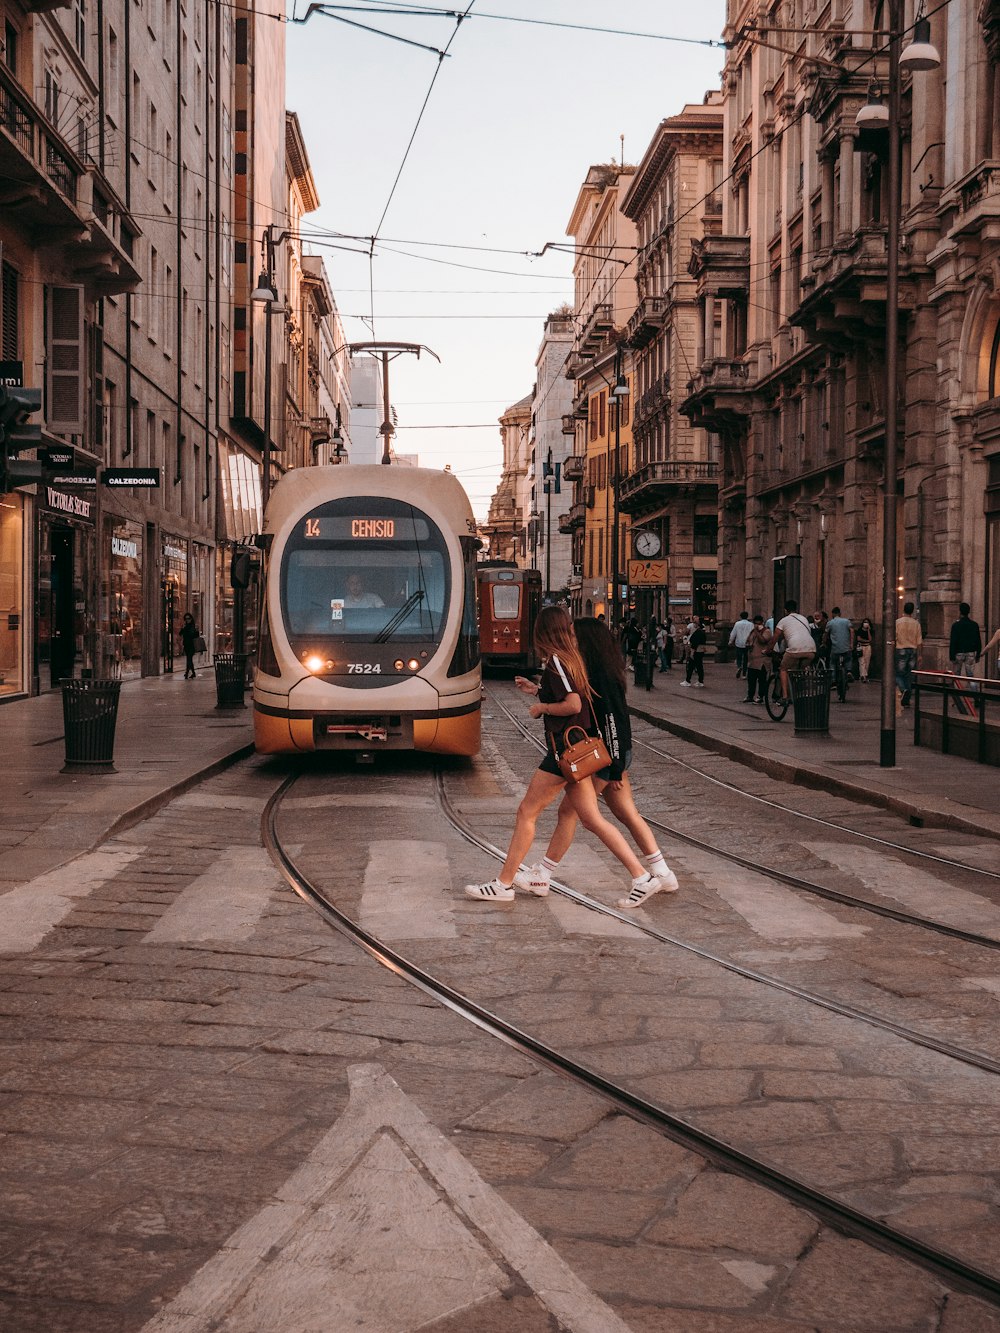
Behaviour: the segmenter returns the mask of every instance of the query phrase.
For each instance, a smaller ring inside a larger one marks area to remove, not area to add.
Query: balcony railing
[[[576,481],[581,480],[584,474],[585,458],[579,455],[570,455],[563,461],[562,474],[563,478],[567,481]]]
[[[597,351],[614,329],[613,311],[610,303],[598,303],[593,309],[585,324],[580,337],[577,350],[584,355]]]
[[[659,329],[663,327],[670,304],[670,298],[664,295],[644,296],[640,301],[628,324],[628,332],[630,341],[634,347],[641,348],[651,341]]]
[[[670,377],[669,372],[663,375],[638,397],[634,406],[633,417],[635,423],[639,424],[655,414],[670,403]]]
[[[76,205],[78,181],[82,172],[67,144],[47,122],[44,115],[8,70],[0,63],[0,128],[9,138],[5,149],[0,135],[0,180],[5,176],[11,181],[24,181],[23,160],[27,158],[38,173],[52,183],[71,205]]]
[[[564,534],[570,533],[585,525],[585,506],[582,502],[572,505],[570,510],[560,515],[558,519],[558,527],[560,532]]]
[[[720,468],[718,462],[698,461],[678,461],[662,460],[649,463],[623,478],[620,488],[620,500],[623,505],[629,500],[639,497],[644,491],[669,489],[674,487],[717,483],[720,475]]]

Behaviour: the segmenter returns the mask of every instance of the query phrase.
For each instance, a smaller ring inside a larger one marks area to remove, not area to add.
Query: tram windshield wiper
[[[424,599],[425,595],[423,588],[412,593],[383,628],[377,634],[374,639],[375,643],[385,643],[400,625],[412,609]]]

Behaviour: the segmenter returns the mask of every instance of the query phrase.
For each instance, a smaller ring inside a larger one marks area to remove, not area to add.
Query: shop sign
[[[19,388],[24,387],[23,378],[23,361],[0,361],[0,385],[7,388]]]
[[[667,580],[667,560],[630,560],[628,564],[629,582],[633,587],[652,588],[661,588],[666,586]]]
[[[104,485],[113,488],[131,487],[148,488],[160,488],[160,468],[106,468],[102,470],[101,479]]]
[[[70,487],[74,489],[96,488],[96,472],[92,470],[82,470],[73,472],[59,473],[49,479],[54,487]]]
[[[163,546],[163,555],[168,558],[176,560],[186,560],[186,551],[178,546],[165,542]]]
[[[75,466],[76,457],[74,448],[70,446],[57,447],[51,446],[39,450],[39,457],[48,470],[72,472]]]
[[[111,537],[111,550],[113,555],[133,559],[138,559],[138,545],[136,541],[114,535]]]
[[[69,515],[89,519],[91,515],[92,502],[77,495],[63,493],[51,487],[46,487],[46,495],[47,503],[50,508]]]

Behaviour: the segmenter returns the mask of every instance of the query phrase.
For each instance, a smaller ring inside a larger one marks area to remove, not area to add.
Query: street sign
[[[113,488],[133,487],[146,488],[160,488],[160,468],[104,468],[101,474],[101,480],[103,485]]]
[[[668,562],[664,560],[629,560],[629,584],[634,587],[647,588],[665,587],[667,583],[667,568]]]

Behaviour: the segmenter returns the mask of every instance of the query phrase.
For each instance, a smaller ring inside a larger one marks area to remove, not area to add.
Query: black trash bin
[[[248,653],[217,653],[214,659],[217,695],[217,708],[245,708],[244,698],[246,671]]]
[[[71,679],[61,683],[64,721],[65,763],[62,772],[112,773],[116,771],[113,762],[114,742],[121,686],[120,679]]]
[[[789,672],[794,716],[794,731],[796,735],[829,734],[830,687],[829,676],[825,665],[821,664],[796,672]]]

